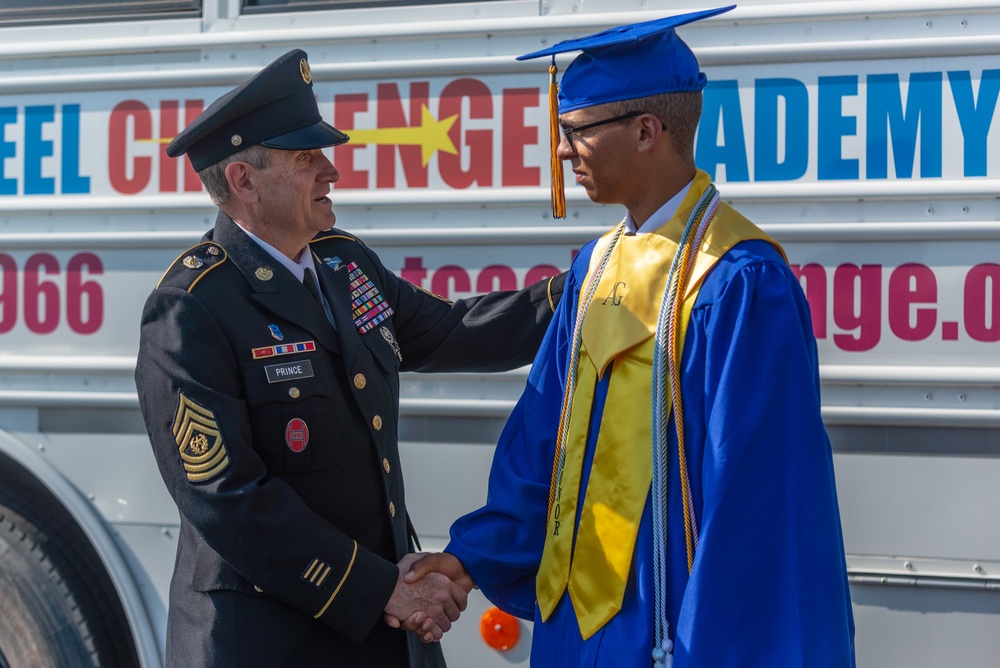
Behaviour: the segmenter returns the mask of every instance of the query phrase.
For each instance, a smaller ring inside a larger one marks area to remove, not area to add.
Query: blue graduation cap
[[[581,38],[566,40],[547,48],[517,57],[520,61],[551,55],[550,78],[550,127],[552,136],[553,208],[554,217],[565,217],[565,201],[562,192],[562,164],[554,154],[559,141],[558,114],[601,104],[672,92],[701,91],[707,82],[692,51],[674,31],[677,27],[727,12],[736,7],[731,5],[723,7],[678,15],[613,28]],[[555,54],[581,51],[565,71],[560,86],[556,85]]]

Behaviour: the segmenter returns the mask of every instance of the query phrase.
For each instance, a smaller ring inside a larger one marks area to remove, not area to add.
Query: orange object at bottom
[[[483,614],[480,624],[481,635],[488,646],[499,651],[508,651],[516,645],[520,636],[520,625],[518,619],[496,607],[492,607]]]

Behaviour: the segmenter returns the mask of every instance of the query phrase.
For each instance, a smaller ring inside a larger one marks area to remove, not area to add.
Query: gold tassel
[[[556,82],[557,68],[554,55],[549,70],[550,76],[549,95],[551,163],[550,161],[552,210],[554,218],[566,218],[566,208],[562,162],[557,155],[557,149],[561,140],[561,131],[558,121],[558,86]]]

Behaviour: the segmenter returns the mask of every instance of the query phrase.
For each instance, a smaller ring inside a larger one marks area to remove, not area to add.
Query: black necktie
[[[308,268],[304,269],[303,284],[317,302],[322,306],[323,302],[319,292],[317,282],[312,270]]]
[[[329,311],[320,293],[315,275],[311,269],[305,267],[303,278],[303,284],[320,306],[331,325],[336,329],[336,325],[331,311]]]

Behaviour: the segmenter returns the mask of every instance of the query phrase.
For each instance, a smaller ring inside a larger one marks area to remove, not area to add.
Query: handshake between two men
[[[398,563],[399,575],[395,589],[385,609],[384,619],[389,626],[415,633],[425,642],[439,641],[466,608],[468,594],[474,586],[473,580],[461,562],[453,555],[446,553],[411,553]]]

